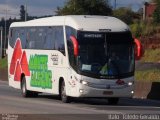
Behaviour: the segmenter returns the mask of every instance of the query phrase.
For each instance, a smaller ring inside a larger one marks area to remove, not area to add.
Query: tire
[[[71,102],[71,98],[70,97],[66,95],[66,88],[65,83],[66,82],[62,81],[60,87],[60,97],[62,102],[65,103],[70,103]]]
[[[108,104],[111,105],[117,105],[119,101],[119,98],[108,98]]]
[[[24,75],[21,82],[21,91],[22,97],[26,97],[24,98],[31,97],[37,97],[38,95],[38,93],[36,92],[34,92],[27,90],[26,83],[26,79]]]

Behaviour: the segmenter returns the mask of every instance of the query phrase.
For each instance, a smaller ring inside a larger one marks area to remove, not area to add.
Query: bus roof
[[[40,26],[59,26],[64,25],[72,27],[78,30],[91,31],[108,30],[112,31],[112,32],[129,31],[129,27],[123,22],[120,20],[114,17],[104,16],[100,16],[82,15],[71,15],[69,16],[55,16],[51,17],[43,18],[32,20],[25,22],[16,22],[12,23],[10,27],[23,27]]]

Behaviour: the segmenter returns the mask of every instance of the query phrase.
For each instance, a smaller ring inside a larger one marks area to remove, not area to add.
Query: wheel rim
[[[62,100],[66,99],[66,90],[64,82],[62,83],[61,92],[61,96]]]
[[[23,81],[22,88],[22,93],[25,94],[26,92],[26,88],[25,81]]]

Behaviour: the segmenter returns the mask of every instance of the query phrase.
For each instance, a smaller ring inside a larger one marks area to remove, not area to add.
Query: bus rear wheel
[[[119,101],[119,98],[108,98],[108,104],[111,105],[117,105]]]
[[[26,84],[26,80],[25,76],[22,77],[21,86],[21,90],[22,96],[26,98],[29,97],[37,97],[38,95],[38,93],[36,92],[31,91],[27,90]]]
[[[71,102],[71,98],[70,97],[66,95],[66,88],[65,83],[66,82],[62,81],[60,87],[60,96],[63,103],[70,103]]]

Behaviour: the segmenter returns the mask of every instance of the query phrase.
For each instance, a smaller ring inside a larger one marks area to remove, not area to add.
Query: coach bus
[[[110,105],[111,104],[117,104],[120,97],[132,97],[134,93],[134,83],[135,61],[135,41],[128,26],[123,22],[117,18],[105,16],[83,16],[85,15],[78,16],[59,16],[37,19],[25,22],[18,22],[12,23],[10,27],[8,47],[8,73],[9,85],[22,91],[22,96],[27,97],[36,96],[40,93],[48,93],[60,96],[61,100],[66,103],[71,101],[74,98],[82,97],[91,98],[107,98]]]

